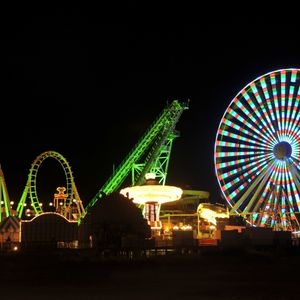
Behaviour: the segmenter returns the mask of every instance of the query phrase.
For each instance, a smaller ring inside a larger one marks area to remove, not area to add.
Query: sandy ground
[[[238,253],[202,253],[186,255],[172,255],[126,260],[118,258],[102,259],[94,257],[76,257],[69,255],[40,254],[1,256],[0,260],[1,270],[1,299],[20,299],[24,300],[47,299],[84,299],[88,300],[97,299],[234,299],[285,299],[298,298],[300,255],[296,254],[290,255],[279,253],[274,254],[266,253],[252,253],[242,254]]]

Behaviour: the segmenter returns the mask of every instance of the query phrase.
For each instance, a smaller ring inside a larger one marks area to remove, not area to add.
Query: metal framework
[[[78,218],[81,218],[84,213],[84,209],[75,184],[71,168],[69,164],[65,158],[59,153],[54,151],[46,151],[41,154],[36,158],[32,164],[28,175],[28,179],[25,187],[17,207],[17,217],[22,218],[24,207],[28,204],[25,202],[29,199],[35,215],[39,215],[43,213],[42,206],[38,199],[36,184],[37,176],[39,168],[45,159],[50,157],[55,159],[59,162],[63,169],[65,174],[66,182],[66,192],[68,196],[65,205],[64,209],[65,213],[69,209],[74,202],[77,207]]]
[[[238,214],[243,216],[255,226],[268,227],[280,230],[287,230],[298,231],[300,228],[297,216],[300,212],[300,131],[299,127],[300,113],[300,69],[291,68],[278,70],[262,75],[243,88],[232,100],[224,114],[219,126],[215,143],[215,168],[218,181],[223,194],[231,208],[230,215]]]
[[[117,190],[131,171],[132,175],[132,185],[139,185],[143,183],[144,175],[149,172],[155,172],[159,183],[165,184],[168,168],[172,144],[175,137],[179,136],[175,130],[175,126],[184,110],[188,109],[188,103],[175,100],[170,104],[168,105],[153,123],[152,125],[141,138],[137,144],[118,167],[113,174],[105,183],[91,200],[86,207],[86,212],[90,208],[95,205],[95,203],[105,195],[107,195]]]
[[[139,163],[133,164],[132,169],[132,185],[141,185],[143,182],[146,173],[152,172],[156,174],[156,179],[159,184],[165,185],[169,163],[171,151],[173,143],[174,138],[179,137],[179,133],[175,130],[169,134],[166,138],[161,138],[161,145],[154,145],[143,163]]]
[[[3,172],[0,164],[0,222],[2,221],[4,217],[8,217],[11,215],[12,215],[11,209],[11,205],[9,196]]]

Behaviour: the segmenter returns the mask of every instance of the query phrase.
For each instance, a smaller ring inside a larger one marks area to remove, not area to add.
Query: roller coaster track
[[[117,190],[131,171],[132,173],[132,185],[141,185],[144,179],[144,175],[149,172],[155,172],[158,180],[160,184],[165,184],[169,162],[172,145],[174,138],[179,136],[177,131],[175,129],[176,124],[184,110],[188,109],[188,102],[180,102],[176,99],[166,107],[141,138],[137,144],[121,163],[109,179],[104,184],[97,193],[91,200],[85,208],[85,212],[95,205],[100,198]]]
[[[38,171],[40,167],[44,160],[50,157],[53,158],[59,162],[64,171],[66,180],[66,190],[67,194],[66,209],[70,207],[73,203],[75,201],[77,208],[77,219],[79,219],[85,214],[84,209],[75,184],[71,168],[69,164],[65,158],[59,153],[54,151],[47,151],[40,154],[34,161],[31,166],[28,176],[27,182],[17,207],[17,217],[22,218],[24,208],[27,204],[26,202],[29,198],[30,204],[34,211],[34,215],[39,215],[43,213],[42,205],[39,201],[37,191],[37,183],[36,185]]]

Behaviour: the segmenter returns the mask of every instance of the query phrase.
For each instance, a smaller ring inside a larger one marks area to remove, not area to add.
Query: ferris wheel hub
[[[292,148],[290,144],[288,142],[282,141],[275,145],[273,149],[273,152],[276,158],[279,159],[283,160],[285,158],[289,158],[291,156],[292,152]]]

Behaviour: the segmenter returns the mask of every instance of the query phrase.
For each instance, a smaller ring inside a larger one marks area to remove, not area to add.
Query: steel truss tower
[[[164,185],[165,183],[168,169],[171,150],[174,138],[178,137],[179,135],[175,128],[176,124],[184,110],[188,109],[188,103],[175,100],[166,107],[141,138],[137,144],[118,167],[113,174],[100,189],[88,204],[85,209],[86,212],[100,199],[105,195],[107,195],[117,190],[131,171],[132,177],[132,185],[141,185],[144,179],[144,175],[149,172],[154,172],[159,183]]]
[[[4,217],[10,217],[8,216],[12,215],[11,210],[11,205],[9,195],[7,189],[5,180],[4,175],[0,164],[0,221],[1,223]]]

